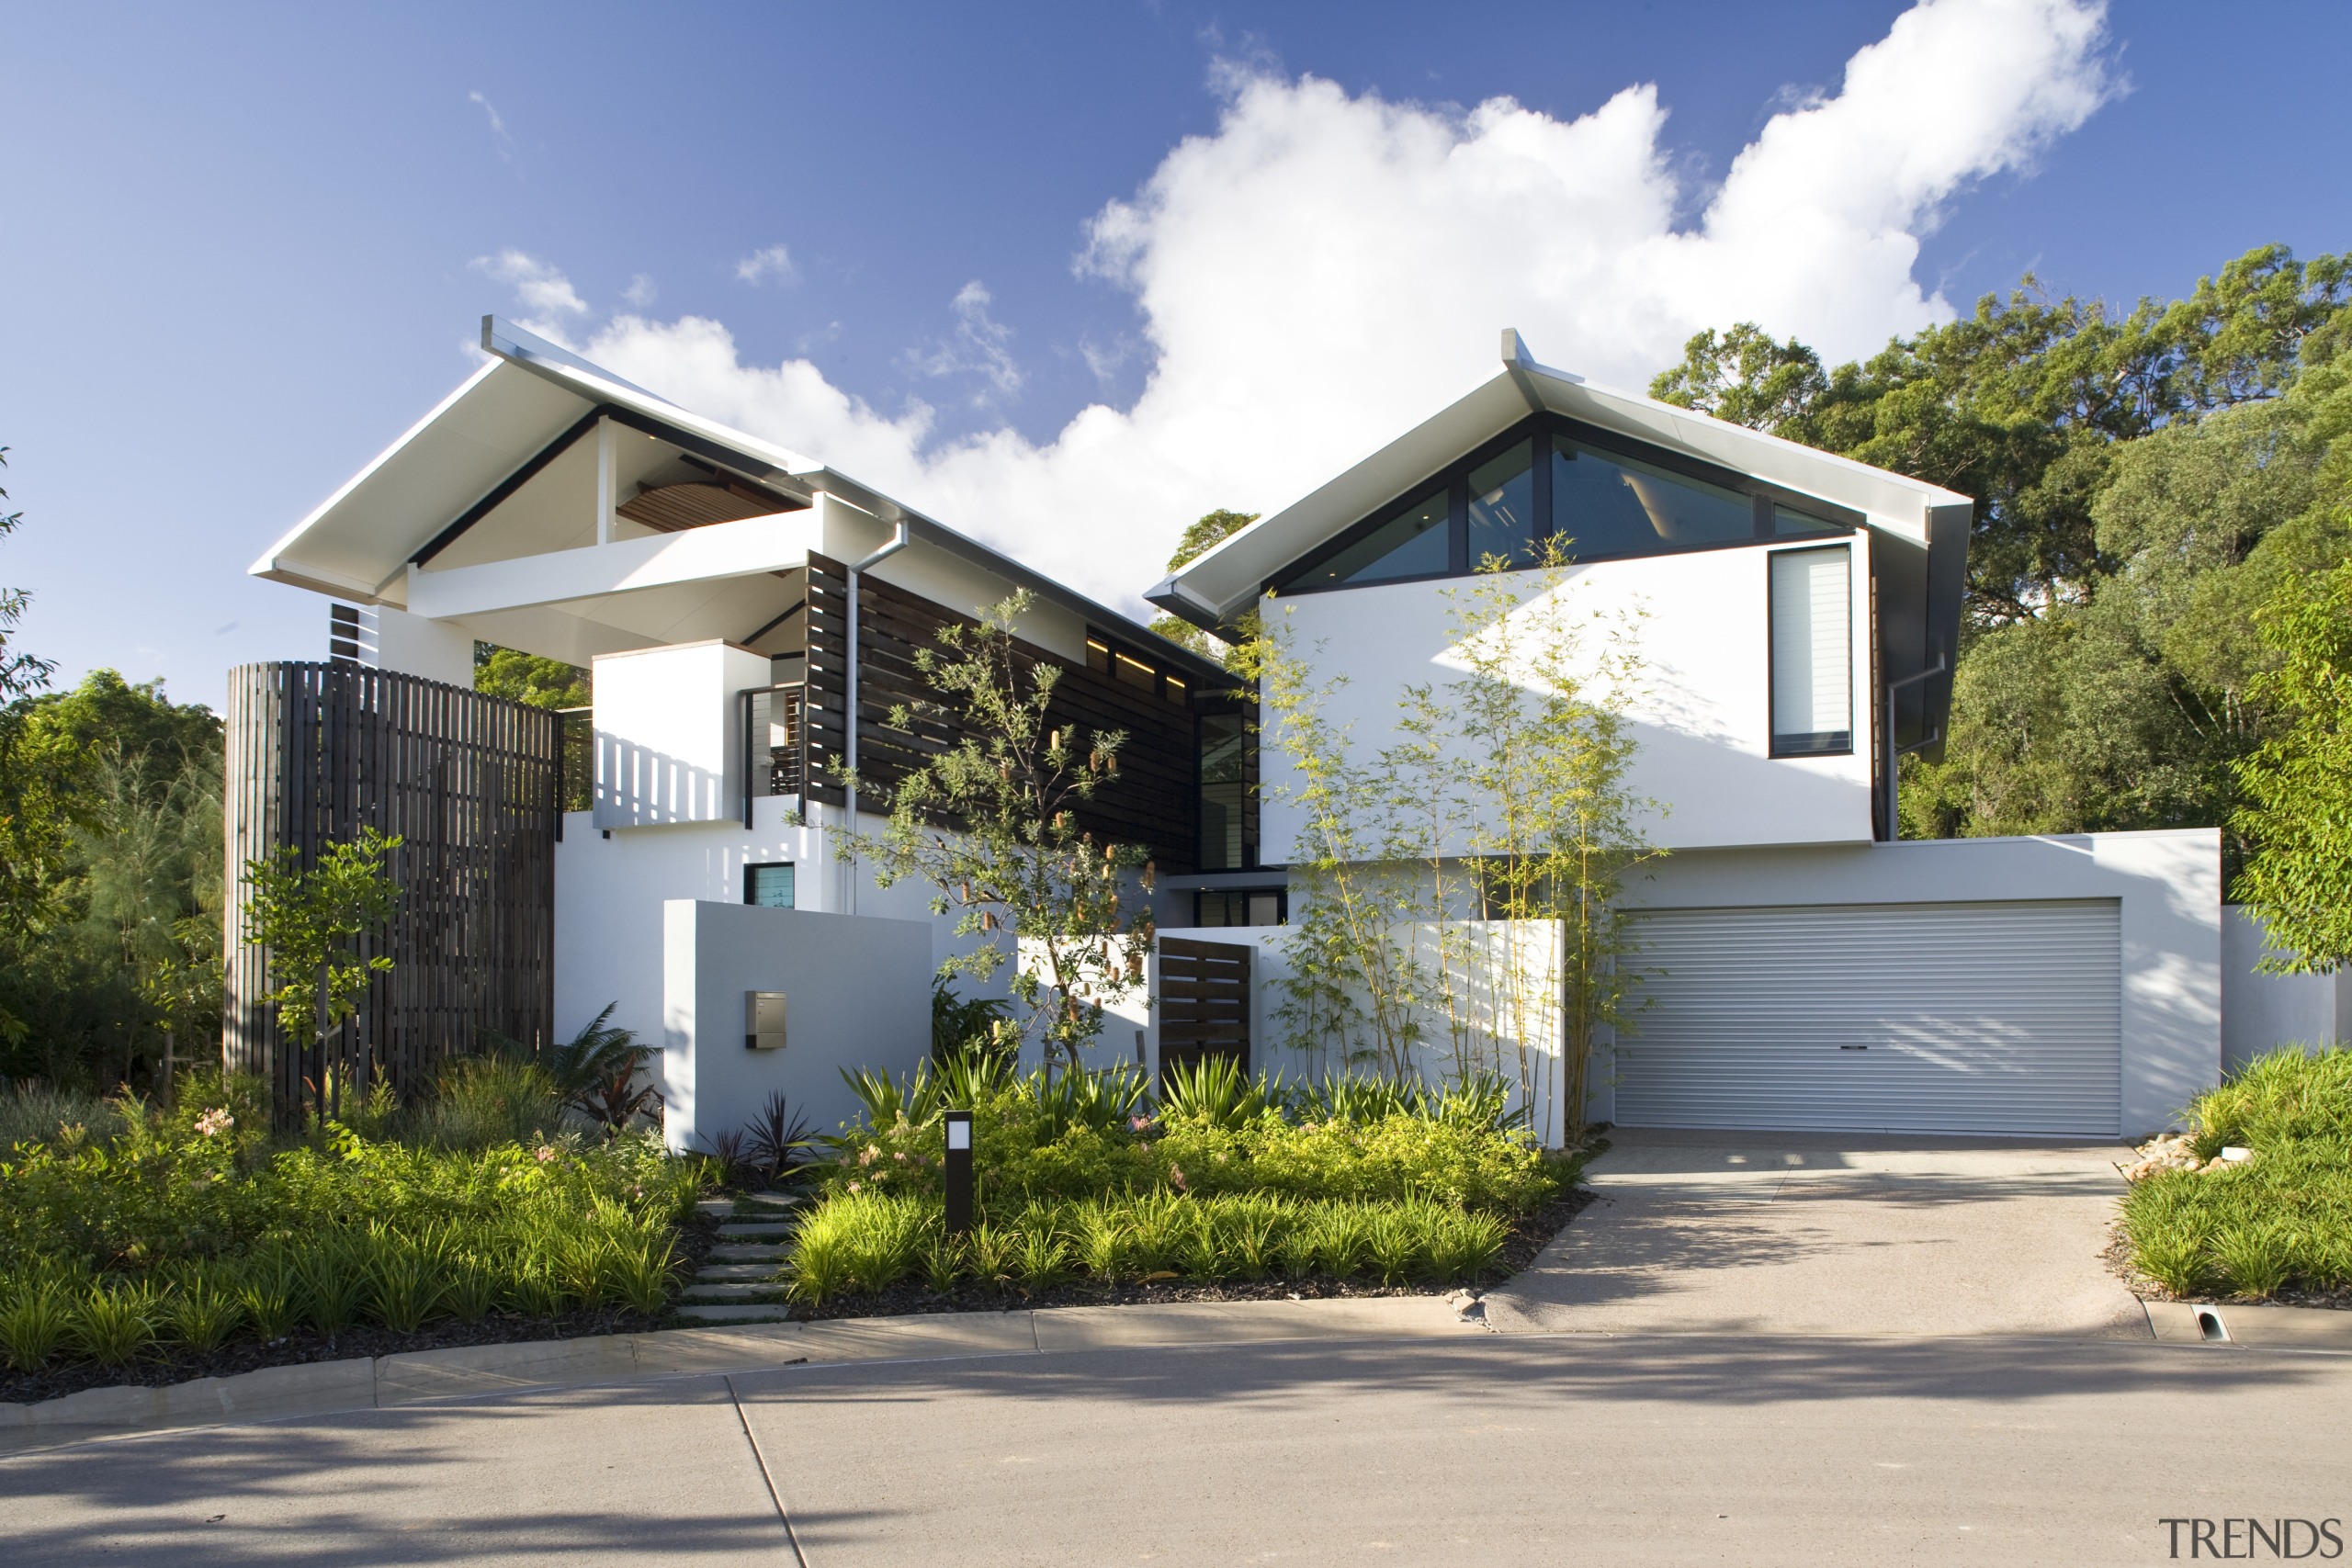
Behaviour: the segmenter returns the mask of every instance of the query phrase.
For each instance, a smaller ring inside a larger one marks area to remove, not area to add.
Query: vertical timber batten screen
[[[327,1046],[343,1087],[356,1086],[379,1067],[404,1097],[416,1094],[447,1055],[471,1051],[485,1028],[543,1049],[552,1037],[554,843],[559,819],[560,720],[554,713],[406,674],[340,663],[268,662],[232,671],[227,714],[224,1060],[232,1069],[267,1077],[281,1109],[326,1066],[308,1040],[287,1040],[262,998],[270,987],[266,951],[243,941],[248,863],[291,845],[307,869],[326,844],[355,839],[368,826],[404,840],[387,863],[400,894],[392,921],[368,950],[393,960],[392,971],[374,978],[356,1016]]]

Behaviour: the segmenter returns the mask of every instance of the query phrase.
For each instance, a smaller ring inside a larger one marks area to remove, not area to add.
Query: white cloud
[[[484,110],[495,146],[503,161],[512,165],[515,163],[515,144],[498,109],[481,91],[470,91],[469,100]]]
[[[749,367],[718,321],[622,317],[587,336],[587,353],[689,406],[814,455],[1111,602],[1135,604],[1186,521],[1213,507],[1273,511],[1493,373],[1497,328],[1518,326],[1546,362],[1638,389],[1695,329],[1749,318],[1845,357],[1951,313],[1911,276],[1921,238],[1975,181],[2030,165],[2051,141],[2080,125],[2113,88],[2099,57],[2104,15],[2095,0],[1925,0],[1850,60],[1836,90],[1793,97],[1738,156],[1692,226],[1674,226],[1681,187],[1654,88],[1632,85],[1583,117],[1563,121],[1498,98],[1462,113],[1348,94],[1329,82],[1232,67],[1219,128],[1176,146],[1134,197],[1107,203],[1093,221],[1080,267],[1132,292],[1151,370],[1131,407],[1088,406],[1043,446],[1005,428],[942,443],[923,405],[890,416],[840,390],[807,358]],[[956,336],[914,357],[933,374],[977,374],[998,397],[1019,389],[1021,371],[978,283],[957,295]]]
[[[531,330],[554,334],[560,317],[584,315],[589,309],[564,273],[552,265],[511,248],[492,256],[476,258],[470,265],[496,281],[512,287],[523,309],[538,314],[521,322]]]
[[[780,243],[763,247],[736,263],[735,275],[740,281],[755,284],[771,277],[780,283],[790,283],[799,276],[786,246]]]
[[[623,299],[631,308],[642,309],[651,304],[658,296],[658,288],[654,280],[648,275],[642,273],[634,276],[623,292]]]
[[[984,379],[988,387],[974,395],[975,405],[987,407],[997,399],[1017,396],[1026,378],[1010,352],[1012,330],[989,317],[992,295],[978,280],[965,284],[950,303],[958,320],[954,336],[908,356],[910,364],[923,375],[935,378],[977,375]]]

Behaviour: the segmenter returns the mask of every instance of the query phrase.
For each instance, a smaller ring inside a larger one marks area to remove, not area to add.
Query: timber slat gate
[[[1155,1003],[1159,1032],[1159,1065],[1163,1086],[1171,1066],[1192,1067],[1211,1057],[1232,1059],[1245,1077],[1251,1071],[1250,1009],[1252,947],[1162,936],[1159,941],[1159,993]]]
[[[380,1071],[406,1099],[423,1089],[447,1057],[476,1050],[484,1029],[543,1049],[552,1035],[554,846],[560,826],[560,721],[555,713],[407,674],[345,663],[271,662],[232,670],[227,707],[224,1063],[268,1078],[281,1116],[312,1098],[331,1066],[338,1090],[360,1086]],[[291,845],[306,870],[328,844],[353,840],[368,826],[403,840],[387,863],[400,896],[390,926],[366,949],[393,960],[323,1055],[306,1038],[287,1040],[262,998],[271,987],[267,952],[244,941],[248,863]]]

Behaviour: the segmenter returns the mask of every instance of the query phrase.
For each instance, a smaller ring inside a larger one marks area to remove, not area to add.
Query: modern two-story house
[[[423,1063],[480,1024],[565,1035],[611,1003],[616,1021],[662,1042],[671,1137],[684,1145],[741,1122],[779,1087],[821,1115],[837,1110],[839,1066],[910,1064],[927,1045],[928,977],[954,942],[921,887],[885,887],[836,853],[843,823],[880,824],[844,775],[880,790],[937,738],[893,728],[890,711],[920,689],[911,657],[942,626],[1027,589],[1023,654],[1062,670],[1059,713],[1132,738],[1089,827],[1152,852],[1163,949],[1242,953],[1250,963],[1238,1028],[1262,1066],[1284,1066],[1274,1014],[1298,826],[1243,687],[1217,663],[812,459],[695,415],[527,333],[486,321],[487,365],[254,566],[331,600],[329,660],[241,671],[232,709],[232,881],[240,852],[380,818],[438,845],[413,880],[447,892],[438,928],[404,915],[415,970],[447,976],[360,1026],[405,1041],[391,1059]],[[1512,333],[1488,382],[1147,591],[1150,603],[1228,636],[1253,609],[1278,608],[1300,645],[1350,674],[1332,716],[1369,748],[1395,727],[1398,689],[1450,669],[1448,595],[1487,557],[1526,562],[1552,537],[1573,556],[1565,592],[1643,611],[1634,792],[1661,805],[1644,832],[1669,853],[1635,883],[1648,1005],[1599,1073],[1593,1115],[1633,1124],[2109,1134],[2156,1126],[2222,1070],[2219,845],[2213,831],[1950,842],[1896,841],[1897,759],[1939,742],[1950,702],[1972,503],[1965,497],[1541,367]],[[479,642],[592,668],[594,706],[568,741],[552,720],[468,696]],[[284,1052],[253,999],[259,954],[232,964],[230,1038],[255,1066]],[[1104,1034],[1105,1059],[1154,1062],[1184,1009],[1136,1009]],[[458,754],[491,760],[463,790],[443,783]],[[481,806],[530,797],[536,816]]]

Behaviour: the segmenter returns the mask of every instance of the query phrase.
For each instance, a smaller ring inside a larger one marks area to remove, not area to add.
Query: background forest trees
[[[1905,837],[1940,837],[2221,825],[2233,879],[2254,847],[2242,827],[2240,770],[2283,722],[2263,682],[2280,657],[2259,633],[2259,613],[2302,592],[2352,551],[2352,260],[2326,255],[2301,264],[2282,245],[2240,255],[2177,302],[2143,301],[2130,310],[2043,293],[2030,276],[2007,300],[1986,296],[1970,316],[1894,342],[1873,358],[1828,369],[1802,343],[1776,342],[1751,322],[1693,336],[1682,363],[1653,382],[1653,395],[1977,497],[1951,725],[1943,761],[1905,761],[1901,812]]]

